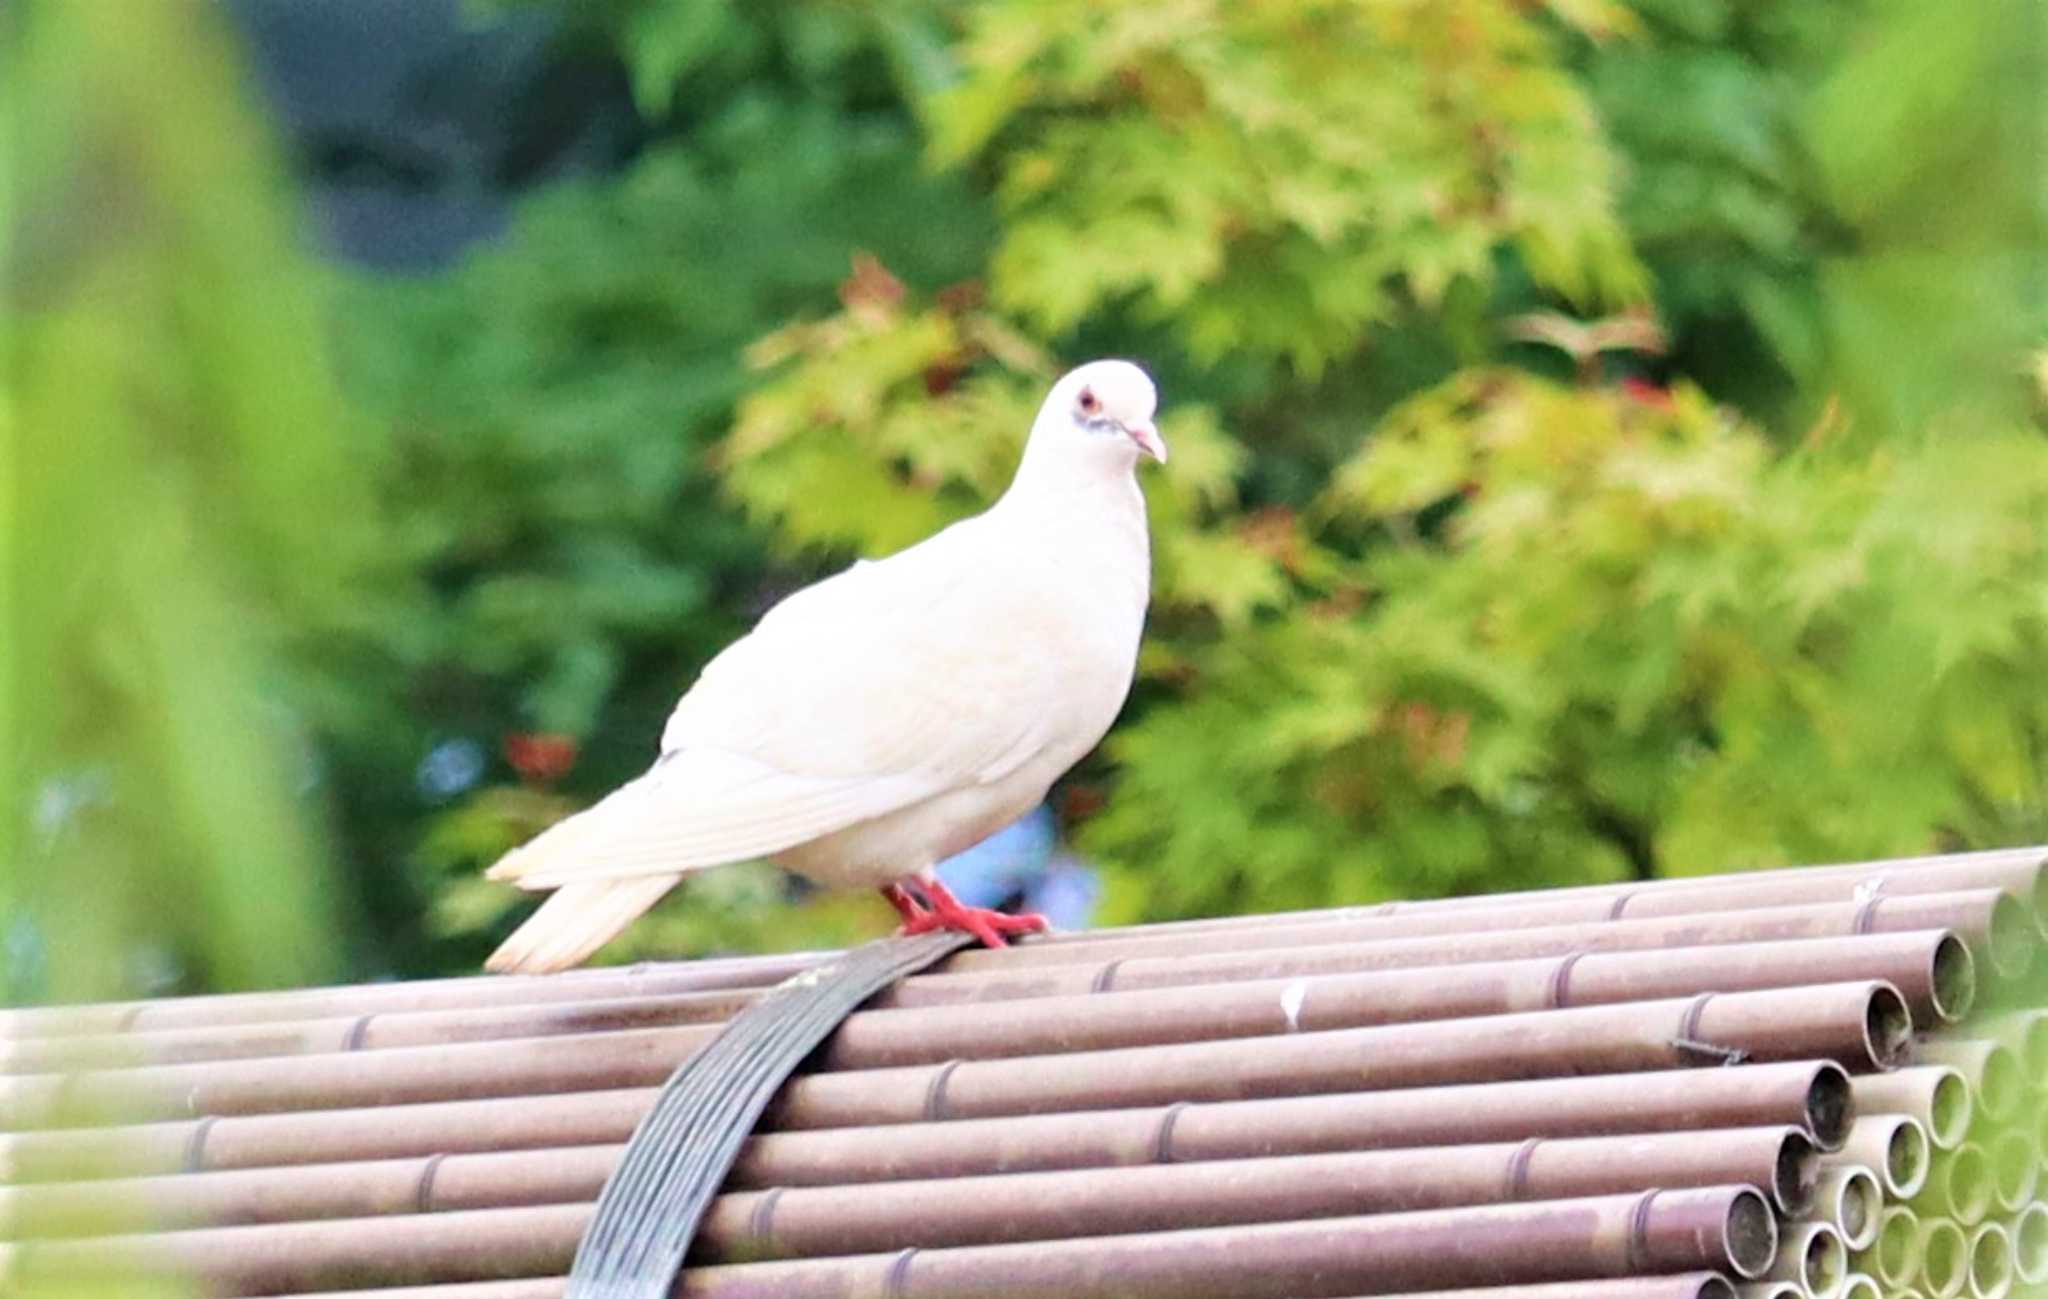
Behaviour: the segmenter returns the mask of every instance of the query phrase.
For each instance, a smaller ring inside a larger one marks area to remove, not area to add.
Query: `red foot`
[[[956,929],[971,933],[987,947],[999,949],[1008,945],[1004,935],[1046,931],[1050,924],[1044,916],[1033,913],[1012,916],[995,910],[964,905],[942,884],[934,880],[919,880],[918,887],[929,903],[924,904],[903,884],[886,885],[881,891],[904,918],[901,934],[914,935],[938,929]]]

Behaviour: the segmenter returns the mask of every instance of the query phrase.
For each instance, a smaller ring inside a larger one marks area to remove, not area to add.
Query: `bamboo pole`
[[[1780,1125],[1798,1126],[1822,1149],[1839,1146],[1848,1128],[1850,1079],[1831,1061],[1805,1061],[1252,1100],[1184,1103],[1079,1113],[758,1133],[747,1142],[727,1182],[733,1187],[822,1184],[1489,1141]],[[245,1169],[624,1142],[652,1103],[655,1088],[198,1120],[0,1137],[0,1171],[18,1183],[81,1176],[146,1176],[194,1170]]]
[[[773,1109],[781,1127],[815,1127],[1337,1091],[1667,1068],[1702,1062],[1835,1058],[1878,1070],[1898,1065],[1910,1041],[1910,1015],[1901,996],[1885,982],[1862,982],[1288,1035],[816,1074],[793,1080]],[[55,1075],[0,1077],[0,1113],[18,1128],[75,1108],[158,1118],[405,1104],[477,1096],[529,1095],[659,1084],[713,1029],[689,1027],[585,1035],[570,1052],[549,1038]]]
[[[699,1268],[685,1272],[675,1293],[688,1299],[821,1299],[887,1283],[904,1299],[999,1292],[1013,1299],[1284,1299],[1290,1296],[1387,1294],[1429,1286],[1627,1276],[1644,1271],[1724,1270],[1751,1277],[1761,1271],[1776,1242],[1771,1211],[1749,1187],[1718,1187],[1605,1197],[1099,1237],[1068,1241],[1055,1250],[1034,1242]],[[549,1275],[565,1266],[591,1210],[587,1205],[167,1233],[21,1246],[12,1257],[15,1282],[58,1276],[75,1279],[185,1273],[220,1295],[291,1293],[346,1285],[403,1285]],[[365,1251],[359,1233],[375,1231],[378,1248]]]
[[[1959,888],[1999,888],[2012,892],[2041,916],[2048,917],[2048,844],[1983,852],[1732,872],[1728,874],[1491,893],[1433,899],[1402,900],[1344,909],[1338,914],[1361,916],[1403,915],[1599,899],[1620,915],[1668,914],[1674,908],[1692,908],[1693,912],[1844,900],[1861,901],[1873,896],[1952,891]],[[1326,913],[1310,911],[1183,921],[1091,930],[1059,937],[1060,941],[1078,942],[1136,932],[1182,933],[1212,931],[1250,922],[1287,923]]]
[[[984,1000],[948,1005],[927,997],[919,1008],[863,1011],[845,1021],[821,1062],[827,1068],[862,1068],[1001,1054],[1035,1054],[1600,1005],[1673,997],[1875,979],[1889,981],[1905,996],[1918,1024],[1952,1021],[1968,1010],[1975,982],[1968,948],[1950,932],[1938,930],[1829,939],[1555,957],[1349,974],[1297,975],[1203,987],[1199,994],[1182,987],[1046,996],[1006,1008],[1003,1034],[990,1034]],[[41,1038],[0,1045],[9,1073],[123,1067],[398,1048],[719,1023],[762,995],[756,989],[188,1029],[149,1033]]]

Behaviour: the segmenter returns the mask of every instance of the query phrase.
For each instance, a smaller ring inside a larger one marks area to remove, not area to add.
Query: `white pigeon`
[[[493,971],[549,972],[581,962],[694,870],[764,857],[830,888],[878,887],[903,916],[905,932],[959,927],[998,947],[1006,934],[1044,929],[1044,919],[963,906],[938,880],[932,868],[1036,807],[1053,782],[1100,741],[1129,695],[1149,594],[1150,564],[1145,505],[1133,473],[1140,453],[1164,462],[1167,452],[1153,422],[1157,393],[1145,371],[1125,360],[1096,360],[1061,377],[1038,413],[1012,485],[992,507],[890,557],[860,564],[788,596],[709,663],[670,716],[654,766],[589,809],[553,826],[491,867],[489,877],[555,893],[486,962]]]

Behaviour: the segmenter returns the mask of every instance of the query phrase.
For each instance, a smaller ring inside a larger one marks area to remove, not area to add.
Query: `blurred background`
[[[1116,731],[1036,815],[948,871],[982,900],[1029,898],[1068,924],[1105,923],[2048,841],[2048,13],[2024,0],[1356,0],[1102,4],[1071,0],[613,0],[563,5],[441,0],[20,0],[0,5],[0,348],[0,1003],[469,972],[529,904],[476,876],[499,852],[641,769],[694,670],[784,591],[976,510],[1004,485],[1044,385],[1067,364],[1105,353],[1141,359],[1161,382],[1171,466],[1149,475],[1158,585],[1138,688]],[[807,895],[767,868],[734,867],[682,888],[605,958],[828,946],[884,933],[894,918],[876,898]]]

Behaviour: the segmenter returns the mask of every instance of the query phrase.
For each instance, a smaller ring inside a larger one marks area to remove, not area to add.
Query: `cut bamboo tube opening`
[[[1889,1205],[1881,1211],[1878,1240],[1863,1256],[1863,1262],[1890,1291],[1902,1290],[1918,1276],[1921,1263],[1921,1238],[1919,1217],[1905,1205]]]
[[[1847,1250],[1858,1251],[1869,1248],[1878,1238],[1884,1194],[1877,1177],[1869,1168],[1860,1164],[1825,1169],[1814,1184],[1810,1216],[1830,1224],[1838,1231]]]
[[[1847,1254],[1842,1235],[1826,1222],[1804,1221],[1786,1224],[1776,1258],[1764,1274],[1769,1279],[1791,1282],[1800,1286],[1814,1299],[1834,1299],[1847,1271]]]
[[[1977,1112],[1986,1119],[2000,1123],[2011,1120],[2019,1110],[2026,1088],[2023,1068],[2016,1054],[2003,1044],[1990,1039],[1931,1037],[1920,1040],[1915,1051],[1915,1063],[1947,1065],[1958,1069],[1971,1084]]]
[[[1860,1115],[1895,1113],[1908,1115],[1920,1122],[1934,1148],[1948,1151],[1960,1145],[1967,1137],[1975,1113],[1970,1085],[1959,1070],[1943,1065],[1917,1065],[1883,1074],[1860,1076],[1852,1080],[1853,1112]]]
[[[2004,1227],[1993,1221],[1977,1226],[1969,1235],[1968,1292],[1972,1299],[2004,1299],[2011,1292],[2014,1278],[2012,1242]]]
[[[1928,1183],[1914,1203],[1923,1218],[1948,1217],[1964,1227],[1974,1226],[1985,1218],[1995,1201],[1995,1186],[1990,1162],[1982,1146],[1975,1142],[1967,1142],[1953,1150],[1939,1153],[1932,1162]]]
[[[1969,1252],[1967,1239],[1961,1227],[1949,1218],[1923,1218],[1920,1229],[1920,1262],[1919,1283],[1932,1299],[1951,1299],[1962,1291],[1967,1283]]]
[[[1985,1146],[1990,1165],[1997,1208],[2008,1214],[2017,1213],[2035,1198],[2040,1170],[2040,1155],[2030,1134],[2021,1130],[2007,1130],[1989,1138]]]
[[[1825,1171],[1864,1165],[1877,1175],[1887,1196],[1901,1200],[1912,1199],[1925,1185],[1932,1151],[1925,1127],[1908,1114],[1873,1114],[1855,1120],[1841,1150],[1821,1157],[1820,1164]]]

